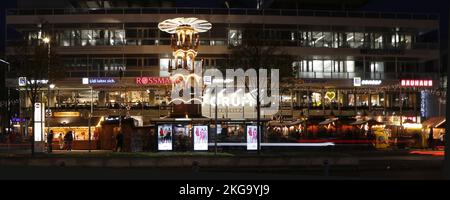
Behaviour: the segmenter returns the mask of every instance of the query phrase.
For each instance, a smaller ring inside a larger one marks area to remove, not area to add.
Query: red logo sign
[[[404,87],[432,87],[433,85],[433,81],[431,80],[401,80],[401,86]]]
[[[169,77],[137,77],[136,80],[136,84],[139,85],[170,85],[172,83]]]

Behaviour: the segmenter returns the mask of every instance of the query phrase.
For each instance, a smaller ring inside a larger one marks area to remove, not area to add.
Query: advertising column
[[[35,103],[34,120],[34,124],[33,128],[34,134],[35,148],[35,152],[43,152],[44,150],[44,143],[45,143],[43,139],[44,133],[45,116],[44,109],[45,111],[44,104],[40,103]]]

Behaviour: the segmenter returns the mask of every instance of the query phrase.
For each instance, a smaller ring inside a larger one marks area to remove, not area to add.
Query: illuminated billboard
[[[158,128],[158,150],[164,151],[168,151],[172,150],[172,133],[173,133],[172,129],[172,125],[159,125]]]
[[[246,127],[247,137],[247,150],[257,150],[257,134],[258,136],[257,126],[248,126]]]
[[[194,126],[193,130],[194,140],[194,150],[208,150],[208,126]]]

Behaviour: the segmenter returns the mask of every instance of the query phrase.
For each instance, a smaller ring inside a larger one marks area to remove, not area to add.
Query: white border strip
[[[331,142],[327,142],[323,143],[261,143],[261,146],[274,147],[318,147],[335,146],[335,144]],[[247,143],[217,143],[217,146],[247,146]],[[211,146],[215,146],[215,144],[214,143],[210,143],[207,145]]]

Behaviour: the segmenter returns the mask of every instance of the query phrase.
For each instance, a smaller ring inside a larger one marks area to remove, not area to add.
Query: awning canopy
[[[358,120],[354,122],[349,125],[361,125],[366,123],[368,121],[364,120]]]
[[[53,117],[51,118],[47,118],[45,123],[50,127],[87,127],[89,123],[88,121],[89,120],[82,117]],[[90,122],[91,126],[96,126],[99,122],[101,118],[102,117],[92,117]]]
[[[298,119],[294,121],[270,121],[268,122],[268,126],[293,126],[301,124],[301,123],[305,121],[303,120]]]
[[[369,126],[380,125],[384,125],[384,123],[383,122],[379,122],[375,120],[371,119],[369,120],[358,120],[350,124],[353,125],[362,125],[367,123]]]
[[[445,128],[446,120],[446,118],[444,117],[433,117],[427,120],[422,123],[423,127],[428,128]]]
[[[326,120],[319,123],[319,125],[327,125],[336,121],[340,119],[338,118],[328,118],[330,119],[326,119]]]

